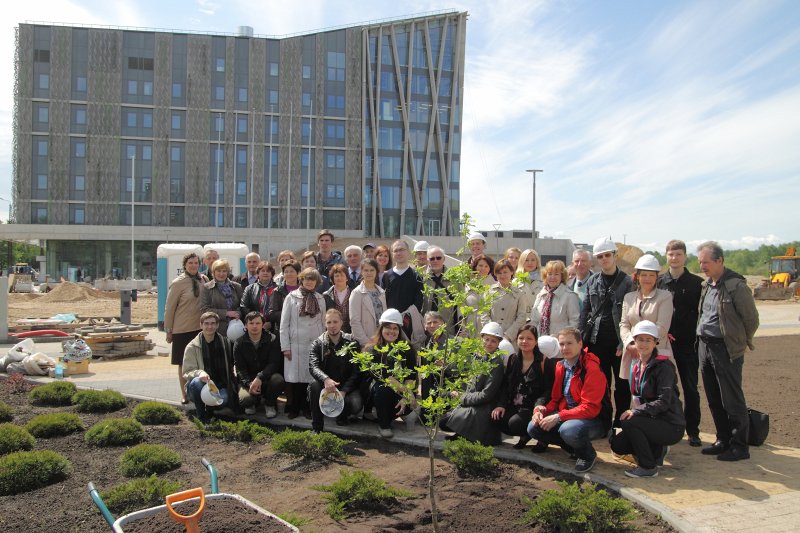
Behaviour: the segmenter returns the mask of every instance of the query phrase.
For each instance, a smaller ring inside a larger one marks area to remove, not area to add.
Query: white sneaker
[[[256,408],[253,406],[249,406],[244,409],[244,413],[247,415],[254,415],[256,412]]]
[[[265,406],[265,415],[267,419],[275,418],[277,415],[277,411],[275,407],[271,406]]]
[[[379,428],[379,433],[382,438],[393,438],[394,435],[392,429],[388,428]]]

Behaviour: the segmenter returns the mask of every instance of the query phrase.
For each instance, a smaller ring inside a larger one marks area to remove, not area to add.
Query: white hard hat
[[[427,251],[430,246],[429,242],[422,240],[424,241],[418,241],[414,246],[413,250],[415,253],[418,252],[427,252]]]
[[[344,411],[344,399],[339,390],[330,393],[323,389],[319,398],[319,406],[323,415],[330,417],[337,417]]]
[[[485,238],[483,234],[479,232],[473,232],[469,234],[468,238],[468,242],[471,242],[477,240],[483,241],[484,243],[486,242]]]
[[[553,336],[544,335],[539,337],[537,343],[539,349],[544,356],[551,359],[560,357],[561,355],[559,341]]]
[[[213,407],[220,406],[224,402],[224,398],[219,394],[219,390],[213,382],[214,381],[209,380],[204,386],[201,391],[201,398],[204,403],[209,406]]]
[[[593,249],[593,255],[596,256],[606,252],[616,252],[617,248],[614,242],[610,238],[606,237],[601,237],[594,242]]]
[[[645,254],[638,259],[635,265],[635,270],[640,270],[660,272],[661,267],[657,259],[653,255],[649,254]]]
[[[504,337],[503,330],[499,323],[495,322],[488,322],[482,329],[480,333],[482,335],[486,334],[494,336],[503,339]]]
[[[399,311],[395,309],[390,308],[383,312],[378,322],[383,324],[388,323],[395,324],[401,326],[403,325],[403,320],[401,315]]]
[[[642,334],[646,334],[651,336],[658,340],[659,336],[658,326],[654,323],[648,320],[644,320],[639,322],[635,325],[633,329],[632,334],[634,338],[638,335]]]
[[[515,352],[515,350],[512,343],[506,339],[505,338],[499,343],[498,350],[504,352],[508,355],[509,355]]]

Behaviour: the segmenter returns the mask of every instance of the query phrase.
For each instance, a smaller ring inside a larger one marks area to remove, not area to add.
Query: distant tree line
[[[725,266],[741,274],[752,275],[760,275],[765,277],[769,275],[769,266],[772,256],[785,255],[787,248],[793,246],[800,252],[800,240],[777,245],[762,245],[756,250],[741,249],[737,250],[725,250]],[[686,267],[693,272],[699,272],[699,264],[696,256],[690,250]],[[659,251],[646,251],[656,257],[662,265],[666,265],[666,257]]]
[[[43,249],[37,245],[21,242],[7,241],[0,241],[0,269],[7,273],[10,258],[11,264],[22,263],[27,263],[37,268],[35,264],[37,255],[43,255]],[[9,246],[11,246],[11,256],[9,256]]]

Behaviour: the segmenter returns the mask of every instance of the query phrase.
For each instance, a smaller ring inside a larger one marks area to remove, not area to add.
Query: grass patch
[[[0,400],[0,423],[12,421],[14,417],[13,410],[11,406],[4,402]]]
[[[115,446],[133,444],[137,444],[143,439],[144,435],[143,427],[138,421],[128,418],[119,418],[115,419],[111,418],[102,421],[94,425],[86,432],[85,439],[88,444],[98,446]]]
[[[385,482],[370,472],[359,470],[349,472],[342,470],[339,480],[329,485],[316,486],[315,489],[325,492],[324,498],[328,501],[327,512],[335,521],[344,518],[346,512],[362,511],[375,512],[384,512],[392,505],[396,504],[398,498],[414,496],[407,491],[387,486]]]
[[[138,478],[113,487],[107,491],[101,492],[101,496],[109,510],[116,515],[121,515],[146,508],[162,505],[166,496],[182,489],[182,483],[158,478],[155,474],[147,478]]]
[[[294,526],[299,528],[311,522],[312,520],[308,518],[289,512],[287,513],[275,515],[281,519],[289,523]]]
[[[155,474],[161,474],[178,468],[181,464],[181,459],[179,453],[163,445],[151,444],[140,444],[128,450],[123,453],[120,460],[120,473],[126,477],[145,477]]]
[[[72,465],[63,455],[49,450],[23,451],[13,453],[0,458],[0,495],[12,495],[30,491],[55,483],[67,478],[72,470]]]
[[[471,442],[463,438],[459,438],[454,440],[446,442],[443,449],[443,455],[456,466],[458,474],[463,477],[482,477],[493,476],[497,474],[499,461],[493,456],[493,448],[490,446],[485,446],[479,443]]]
[[[0,426],[0,455],[3,455],[23,450],[31,450],[35,443],[35,439],[25,428],[9,423],[2,423]]]
[[[77,388],[73,383],[64,381],[54,381],[47,384],[35,387],[29,392],[29,398],[32,403],[45,406],[64,406],[72,404],[72,397],[77,392]]]
[[[523,516],[520,522],[524,524],[534,522],[548,529],[571,533],[585,532],[590,533],[613,531],[628,531],[633,527],[628,523],[635,518],[636,513],[631,503],[624,499],[612,496],[604,489],[598,490],[595,485],[588,483],[581,486],[576,483],[569,483],[562,481],[560,490],[546,490],[533,501],[526,499],[522,501],[530,508]]]
[[[234,422],[230,422],[222,420],[215,420],[206,424],[195,418],[194,424],[203,436],[213,437],[227,441],[231,441],[261,443],[272,439],[275,435],[275,431],[269,428],[248,420],[241,420]]]
[[[47,438],[65,436],[84,429],[84,425],[80,417],[72,413],[50,413],[36,416],[29,421],[25,426],[28,432],[38,438]]]
[[[272,447],[276,452],[290,454],[307,460],[330,461],[337,459],[344,459],[347,455],[343,447],[353,441],[342,439],[334,434],[325,432],[317,433],[306,431],[301,432],[286,430],[275,435],[272,440]]]
[[[152,401],[147,401],[139,404],[134,408],[132,414],[134,418],[142,424],[147,425],[158,425],[177,424],[181,419],[181,413],[175,408],[169,405],[160,402]]]
[[[72,402],[77,405],[78,411],[90,413],[104,413],[116,411],[124,408],[127,404],[126,398],[122,394],[117,391],[111,390],[82,390],[73,395]]]

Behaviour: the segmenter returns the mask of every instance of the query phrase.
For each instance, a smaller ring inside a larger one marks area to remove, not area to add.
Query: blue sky
[[[794,1],[533,1],[457,2],[319,1],[289,2],[233,0],[229,1],[45,1],[4,5],[0,49],[0,197],[10,199],[11,184],[14,26],[23,20],[231,32],[240,24],[252,25],[256,34],[279,35],[450,8],[468,11],[461,177],[462,211],[472,214],[481,229],[530,229],[531,219],[531,179],[524,169],[544,169],[537,179],[537,228],[543,236],[569,237],[578,242],[590,242],[602,235],[659,251],[669,238],[681,238],[691,244],[714,238],[730,249],[800,239],[797,209],[800,175],[800,5]],[[0,199],[0,218],[5,219],[8,204]]]

